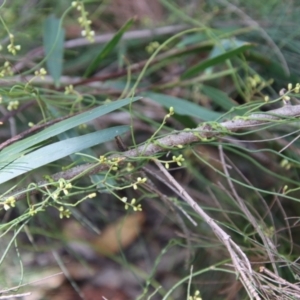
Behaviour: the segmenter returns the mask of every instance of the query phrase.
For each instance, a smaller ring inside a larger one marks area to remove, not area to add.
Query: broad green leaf
[[[187,115],[193,117],[195,117],[204,121],[213,121],[222,116],[222,114],[212,111],[197,104],[187,101],[187,100],[167,95],[149,92],[145,92],[147,93],[143,93],[143,96],[151,99],[159,103],[165,107],[168,108],[173,107],[175,111],[175,114],[183,115]]]
[[[57,136],[57,137],[60,141],[65,140],[76,137],[78,137],[78,133],[76,129],[72,128],[58,135]],[[97,185],[97,188],[101,189],[105,187],[104,186],[103,184],[101,185],[104,175],[98,174],[94,174],[89,176],[91,180],[91,182]],[[70,159],[78,165],[82,163],[84,163],[84,156],[78,159],[78,155],[74,153],[69,155]],[[81,154],[85,154],[89,156],[89,157],[93,157],[97,156],[94,151],[90,148],[86,148],[82,150],[81,149]],[[58,110],[54,106],[48,105],[48,108],[53,116],[57,118],[61,116]],[[116,182],[112,179],[111,178],[110,183],[111,185],[116,184]]]
[[[103,181],[104,177],[106,177],[106,183],[108,183],[112,185],[116,185],[117,184],[115,180],[109,177],[107,177],[107,174],[92,174],[94,175],[89,175],[90,179],[93,184],[96,184],[98,189],[104,189],[105,187],[106,186],[100,183]],[[76,131],[75,129],[71,129],[58,135],[59,140],[66,140],[70,138],[74,138],[74,137],[78,136]],[[84,160],[81,160],[81,158],[78,159],[78,155],[74,153],[69,155],[70,159],[78,165],[84,163]],[[88,155],[88,156],[93,157],[97,156],[93,150],[89,147],[84,149],[80,151],[80,153]]]
[[[210,67],[214,66],[234,57],[244,52],[254,46],[251,44],[245,44],[241,46],[239,46],[231,50],[229,50],[217,56],[207,59],[196,65],[187,70],[181,77],[182,79],[186,79],[194,76],[199,74],[202,71]]]
[[[121,39],[124,33],[130,28],[134,21],[134,19],[133,18],[128,21],[123,26],[114,36],[105,46],[103,49],[102,47],[99,53],[88,67],[84,75],[85,78],[90,76],[98,67],[100,62],[112,51]]]
[[[78,136],[76,131],[73,127],[73,129],[71,129],[58,135],[59,140],[66,140],[70,138],[73,138]],[[99,174],[94,174],[89,176],[92,183],[97,184],[97,188],[103,188],[104,186],[99,183],[102,182],[104,175],[103,176]],[[74,153],[69,155],[70,159],[78,165],[84,163],[84,160],[78,159],[78,155],[77,155]],[[90,148],[86,148],[80,151],[83,154],[85,154],[91,157],[95,157],[96,155],[94,151],[89,147]],[[110,180],[110,184],[115,184],[117,183],[113,180]]]
[[[36,134],[18,142],[11,145],[3,149],[0,153],[0,162],[8,163],[17,158],[16,155],[20,156],[27,149],[29,149],[38,144],[46,140],[70,129],[80,125],[88,122],[96,118],[106,114],[122,107],[130,103],[141,99],[141,97],[134,97],[136,98],[131,98],[120,100],[102,105],[89,111],[74,116],[69,118],[49,127],[42,131]]]
[[[216,57],[227,52],[228,51],[236,49],[245,45],[249,45],[249,43],[242,40],[236,39],[223,39],[219,41],[218,42],[218,43],[214,45],[213,49],[212,50],[209,55],[209,59],[210,58]]]
[[[44,29],[43,36],[45,56],[47,57],[46,63],[47,69],[49,73],[53,79],[57,88],[59,86],[59,82],[62,72],[63,61],[64,47],[64,43],[65,31],[60,26],[60,20],[51,15],[45,20],[44,25]]]
[[[55,161],[82,150],[110,140],[116,136],[124,133],[129,130],[129,126],[118,126],[114,127],[91,133],[81,136],[68,139],[51,144],[34,151],[26,155],[20,157],[7,166],[0,174],[0,184],[5,182],[18,176],[40,167],[47,164]]]
[[[224,92],[216,88],[208,86],[203,85],[201,88],[201,92],[213,100],[213,102],[217,104],[218,106],[222,107],[225,111],[229,110],[236,105]]]

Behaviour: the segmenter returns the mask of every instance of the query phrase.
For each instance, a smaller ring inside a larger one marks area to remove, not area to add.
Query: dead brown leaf
[[[123,217],[105,228],[101,235],[92,241],[92,245],[94,246],[94,250],[98,253],[109,255],[116,254],[122,249],[127,247],[137,238],[141,231],[142,226],[145,220],[145,215],[141,212],[136,212],[136,213]]]

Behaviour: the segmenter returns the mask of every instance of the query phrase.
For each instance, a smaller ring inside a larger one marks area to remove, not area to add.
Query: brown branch
[[[199,141],[204,138],[218,137],[225,132],[215,131],[209,123],[204,123],[204,124],[192,130],[175,132],[149,143],[144,144],[134,149],[129,150],[122,153],[109,156],[107,159],[119,159],[119,161],[124,161],[128,159],[135,159],[140,156],[152,158],[156,154],[160,152],[165,152],[171,149],[176,149],[180,145],[189,145]],[[250,115],[246,118],[240,118],[218,123],[220,127],[225,129],[227,134],[241,129],[245,129],[269,124],[273,121],[279,121],[291,117],[296,117],[300,116],[300,105],[293,106],[283,106],[282,108],[271,110],[265,113],[255,113]],[[108,169],[108,164],[95,164],[89,163],[74,167],[68,170],[57,173],[51,176],[55,182],[56,181],[63,177],[66,180],[76,179],[84,175],[92,175]],[[23,189],[22,191],[10,193],[10,195],[14,195],[15,199],[18,200],[26,196],[27,189]],[[36,187],[31,189],[29,193],[37,193],[36,188],[50,184],[46,181],[41,181],[36,184]]]
[[[138,39],[143,39],[152,38],[156,36],[174,34],[187,28],[186,26],[178,25],[172,25],[168,26],[150,29],[137,30],[133,31],[125,32],[122,37],[122,41]],[[43,47],[39,47],[32,50],[20,61],[13,67],[14,72],[20,72],[27,64],[27,62],[37,57],[41,57],[44,53]],[[65,49],[85,46],[91,44],[86,38],[79,38],[71,40],[65,42],[64,47]],[[108,42],[114,37],[115,33],[108,33],[104,34],[95,36],[95,44],[103,44]]]

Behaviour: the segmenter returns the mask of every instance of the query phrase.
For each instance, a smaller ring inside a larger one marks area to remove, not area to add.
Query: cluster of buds
[[[108,159],[104,156],[100,156],[99,161],[100,164],[106,164],[110,165],[110,169],[113,171],[117,171],[118,169],[119,163],[124,159],[117,157],[115,157],[111,159]]]
[[[62,192],[63,191],[64,194],[67,195],[69,194],[69,191],[68,190],[72,188],[72,184],[71,183],[64,180],[65,179],[60,179],[59,182],[59,188]]]
[[[15,205],[16,199],[12,196],[8,197],[3,203],[1,203],[6,211],[10,209],[11,207],[15,207]]]
[[[147,53],[151,54],[159,47],[159,43],[156,41],[154,41],[150,43],[146,46],[146,49]]]
[[[262,83],[263,82],[261,78],[261,77],[256,74],[252,77],[250,76],[246,79],[248,84],[253,88],[256,88],[258,84]]]
[[[72,7],[76,8],[81,14],[81,15],[78,19],[78,21],[80,25],[83,29],[81,32],[82,36],[87,38],[90,42],[94,42],[95,31],[91,30],[91,20],[88,19],[88,13],[89,12],[85,11],[84,4],[81,2],[77,0],[72,2]]]
[[[290,92],[292,91],[297,94],[300,92],[300,83],[297,83],[293,89],[293,87],[292,83],[289,83],[288,86],[288,91]]]
[[[10,111],[17,110],[19,106],[19,101],[17,100],[13,100],[15,101],[11,101],[8,103],[7,110]]]
[[[198,290],[196,290],[193,296],[189,296],[188,300],[202,300],[202,298],[200,294],[200,291]]]
[[[14,36],[13,34],[9,34],[10,43],[7,47],[8,52],[13,53],[11,54],[16,55],[17,51],[21,50],[21,46],[19,45],[15,45],[14,42]]]
[[[69,95],[69,94],[73,94],[74,93],[74,89],[73,85],[70,85],[65,87],[65,91],[64,94]]]
[[[38,76],[43,80],[46,78],[44,77],[47,73],[47,71],[43,68],[40,69],[35,71],[34,75],[35,73],[35,76],[39,77]]]
[[[180,168],[182,165],[182,161],[183,163],[185,159],[184,159],[182,154],[181,154],[177,156],[173,156],[172,159],[172,161],[166,162],[165,161],[165,165],[166,169],[169,169],[169,163],[173,163],[173,162],[177,163],[177,164]]]
[[[13,72],[9,62],[7,61],[6,61],[1,69],[0,73],[0,77],[11,76],[13,75]]]
[[[169,110],[169,112],[166,116],[166,118],[170,118],[173,114],[174,115],[175,112],[173,107],[170,107]]]
[[[133,185],[133,189],[136,190],[137,190],[138,186],[138,184],[142,184],[146,182],[147,178],[144,178],[138,177],[137,180]]]
[[[64,195],[67,196],[69,194],[69,190],[72,189],[72,185],[71,183],[66,181],[62,178],[58,180],[58,188],[51,194],[54,201],[58,200],[60,198],[60,194],[62,191]]]
[[[142,211],[142,209],[141,204],[136,204],[136,200],[134,197],[130,202],[126,201],[128,200],[127,197],[124,197],[120,199],[121,201],[125,203],[125,210],[128,210],[130,206],[135,211]]]
[[[60,219],[65,218],[63,217],[69,218],[71,214],[70,210],[69,209],[65,209],[65,208],[64,206],[60,206],[58,210],[59,210],[59,213]]]
[[[128,162],[126,166],[126,170],[129,174],[130,173],[134,170],[134,166],[129,162],[129,164]]]

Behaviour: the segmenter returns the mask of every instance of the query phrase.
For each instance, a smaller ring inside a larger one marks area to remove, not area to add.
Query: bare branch
[[[178,25],[171,25],[173,26],[168,26],[150,29],[136,30],[123,33],[122,39],[123,41],[128,40],[154,38],[152,37],[158,36],[172,34],[186,29],[186,26]],[[14,66],[14,72],[20,72],[26,65],[27,61],[43,55],[44,51],[43,47],[39,47],[30,51],[25,57]],[[85,38],[79,38],[71,40],[65,42],[64,47],[67,48],[83,47],[91,43]],[[95,36],[95,44],[103,44],[108,42],[114,37],[115,33],[108,33],[104,34]]]
[[[220,136],[223,132],[219,132],[212,128],[209,123],[205,123],[194,129],[179,131],[174,132],[166,136],[149,143],[144,144],[134,149],[129,150],[122,153],[111,155],[108,159],[118,158],[119,161],[124,161],[128,159],[135,159],[141,156],[150,158],[155,154],[162,152],[166,152],[172,149],[178,149],[179,146],[189,145],[193,143],[198,142],[202,139],[216,137]],[[294,106],[286,106],[263,113],[255,113],[250,115],[245,118],[235,118],[231,120],[219,123],[219,126],[225,130],[227,135],[238,130],[270,124],[275,121],[281,121],[288,118],[300,116],[300,105],[296,105]],[[68,180],[76,179],[85,175],[92,175],[108,169],[108,165],[98,163],[94,164],[91,163],[87,164],[83,164],[62,172],[57,173],[52,176],[53,180],[57,181],[61,178]],[[29,190],[25,188],[23,192],[19,191],[16,195],[16,191],[13,193],[9,193],[14,195],[16,200],[18,200],[24,197]],[[32,187],[29,192],[31,193],[35,193],[36,188],[44,186],[50,184],[46,181],[41,181],[36,184],[36,187]]]

